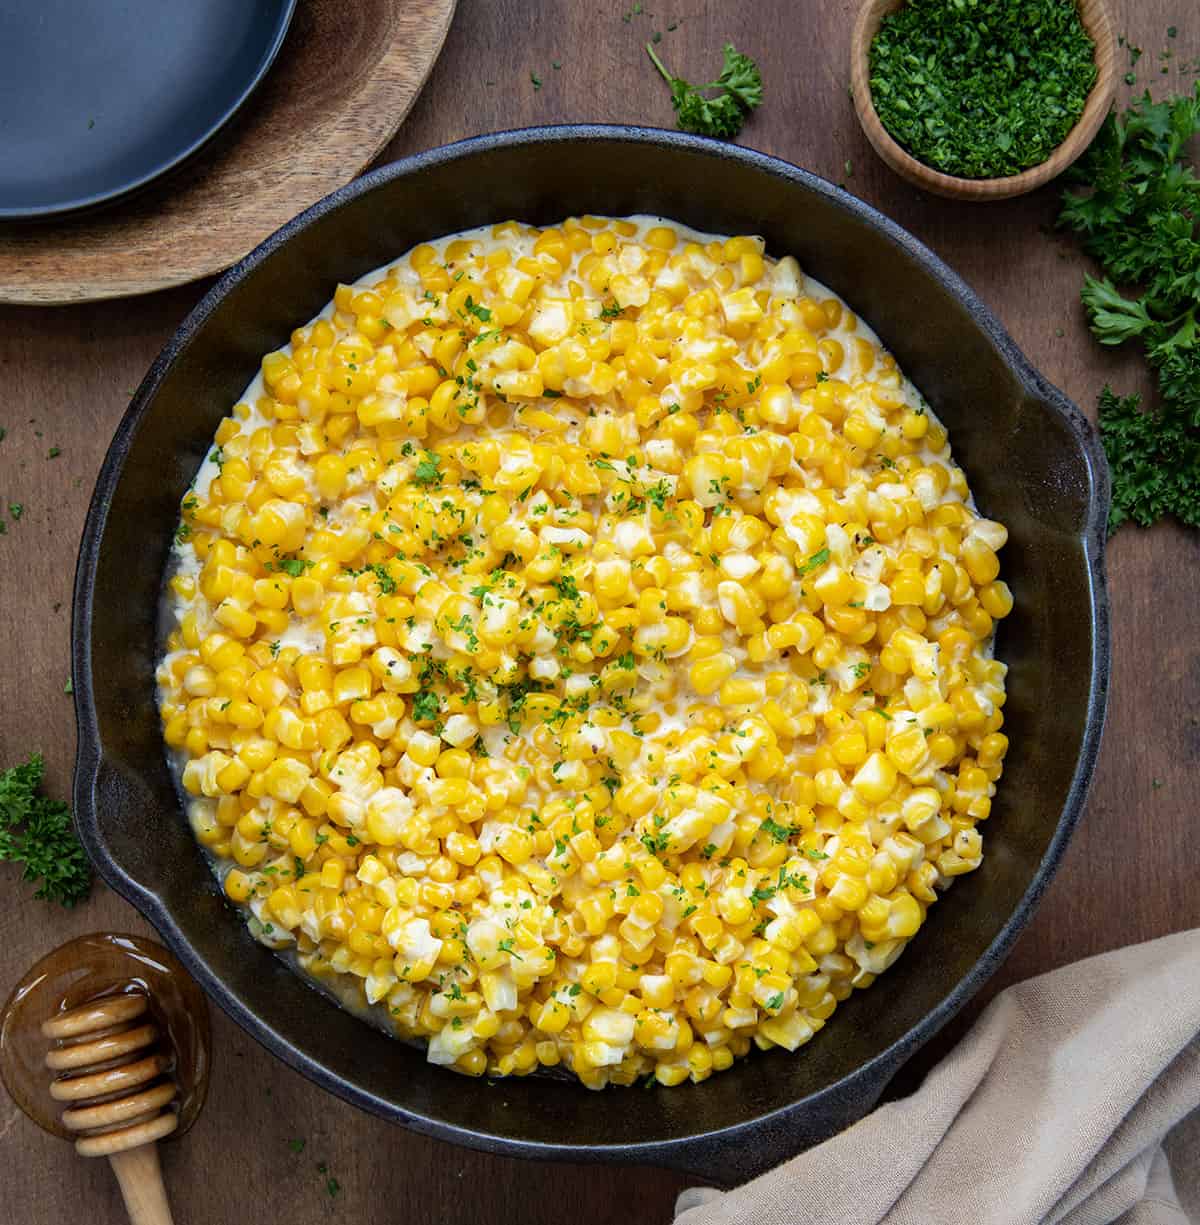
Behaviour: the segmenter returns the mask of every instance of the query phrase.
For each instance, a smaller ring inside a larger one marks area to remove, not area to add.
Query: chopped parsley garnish
[[[789,888],[795,888],[806,894],[811,891],[807,881],[802,877],[791,875],[784,866],[780,866],[775,884],[757,886],[750,895],[751,902],[755,904],[773,899],[779,892]]]
[[[480,304],[474,302],[472,297],[468,295],[465,301],[465,310],[482,322],[487,323],[491,321],[492,317],[492,311]]]
[[[440,457],[429,450],[425,450],[421,459],[416,466],[413,477],[414,483],[427,487],[434,487],[440,485],[442,480],[442,475],[440,467]]]
[[[651,854],[656,856],[666,850],[669,844],[669,838],[666,834],[658,833],[645,833],[640,838],[641,842]]]
[[[652,503],[659,511],[665,510],[666,501],[671,495],[671,488],[665,479],[644,490],[646,499]]]
[[[394,594],[397,589],[397,583],[390,573],[386,563],[375,563],[370,568],[375,575],[379,585],[380,593],[384,596]]]
[[[578,601],[581,599],[576,580],[573,576],[566,575],[554,580],[553,584],[562,600]]]
[[[760,830],[770,836],[774,842],[782,844],[788,841],[793,831],[768,817],[760,825]]]
[[[265,563],[264,568],[269,572],[273,570],[287,574],[294,579],[302,576],[307,569],[313,566],[313,562],[308,560],[296,558],[282,558],[275,561]]]
[[[830,559],[830,550],[826,547],[809,557],[806,562],[799,566],[797,570],[797,576],[803,576],[822,566],[826,565]]]

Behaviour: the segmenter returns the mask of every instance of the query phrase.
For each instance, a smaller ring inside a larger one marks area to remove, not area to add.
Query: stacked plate
[[[303,209],[349,181],[376,157],[397,131],[438,56],[455,8],[455,0],[302,0],[0,0],[0,303],[57,304],[130,296],[184,283],[224,270]]]
[[[101,5],[83,0],[43,0],[36,4],[10,4],[0,11],[0,220],[30,220],[63,214],[115,201],[173,169],[201,148],[236,113],[264,76],[279,51],[293,15],[296,0],[119,0]]]

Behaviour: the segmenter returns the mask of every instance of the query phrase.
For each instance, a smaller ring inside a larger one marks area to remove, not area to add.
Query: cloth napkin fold
[[[1200,928],[1092,958],[1010,987],[993,1000],[968,1034],[910,1097],[883,1105],[851,1128],[731,1192],[691,1188],[678,1196],[675,1225],[1027,1225],[1044,1222],[1066,1225],[1200,1225],[1200,933]]]

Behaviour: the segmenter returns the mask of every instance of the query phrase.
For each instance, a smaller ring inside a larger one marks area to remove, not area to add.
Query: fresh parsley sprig
[[[1130,519],[1146,527],[1169,513],[1190,526],[1200,526],[1200,241],[1200,182],[1186,158],[1187,143],[1200,129],[1200,81],[1193,93],[1153,103],[1148,92],[1121,115],[1112,114],[1069,178],[1083,189],[1065,193],[1059,224],[1080,234],[1085,250],[1100,263],[1105,277],[1086,276],[1081,295],[1095,337],[1109,347],[1140,340],[1158,382],[1157,404],[1143,410],[1138,396],[1119,397],[1106,387],[1100,398],[1099,424],[1114,486],[1109,531]]]
[[[761,74],[755,62],[747,55],[737,52],[733,44],[726,44],[723,49],[724,61],[722,72],[716,80],[700,86],[694,86],[684,79],[673,75],[664,65],[651,44],[646,43],[646,52],[671,89],[673,106],[677,114],[678,126],[683,130],[716,138],[729,139],[737,136],[749,114],[761,104],[763,99],[763,84]],[[716,89],[724,91],[714,97],[706,97],[704,92]]]
[[[91,884],[90,865],[72,827],[68,804],[39,794],[44,768],[42,756],[35,754],[25,763],[0,772],[0,861],[13,861],[24,865],[24,879],[41,882],[34,896],[72,907],[88,895]]]

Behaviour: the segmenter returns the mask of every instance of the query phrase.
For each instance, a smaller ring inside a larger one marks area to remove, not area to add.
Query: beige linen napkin
[[[961,1043],[933,1070],[913,1096],[886,1104],[846,1131],[732,1192],[690,1188],[679,1195],[675,1225],[919,1225],[1023,1225],[1046,1221],[1072,1225],[1200,1225],[1200,1050],[1200,928],[1089,959],[1009,988],[993,1001]]]

